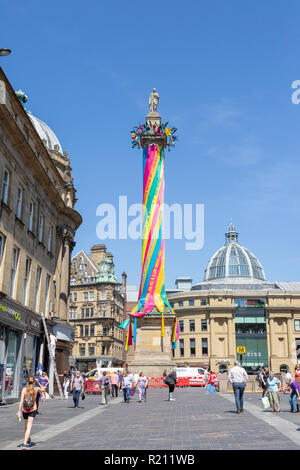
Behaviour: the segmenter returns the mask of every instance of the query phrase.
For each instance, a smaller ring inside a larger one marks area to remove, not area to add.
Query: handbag
[[[130,391],[130,396],[133,397],[135,393],[135,389],[133,388],[131,388]]]
[[[164,383],[167,385],[169,385],[169,377],[168,376],[164,378]]]
[[[81,397],[83,401],[85,398],[85,394],[83,391]]]
[[[267,409],[271,407],[270,401],[269,397],[262,397],[262,405],[263,409]]]

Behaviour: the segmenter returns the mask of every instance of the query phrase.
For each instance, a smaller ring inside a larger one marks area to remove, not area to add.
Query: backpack
[[[255,380],[260,384],[258,385],[262,385],[262,380],[260,374],[257,374]]]
[[[25,396],[23,403],[23,407],[24,409],[29,410],[33,408],[34,406],[34,400],[32,396]]]

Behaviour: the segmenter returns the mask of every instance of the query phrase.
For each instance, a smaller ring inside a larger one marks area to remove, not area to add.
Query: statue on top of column
[[[158,105],[159,101],[159,94],[157,93],[155,88],[153,88],[153,92],[150,94],[149,99],[149,106],[150,112],[157,112]]]

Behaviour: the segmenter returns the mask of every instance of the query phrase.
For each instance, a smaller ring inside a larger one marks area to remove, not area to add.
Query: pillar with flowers
[[[176,347],[176,342],[178,338],[178,325],[176,316],[166,296],[165,283],[165,244],[163,226],[164,192],[164,175],[165,149],[170,150],[175,147],[177,128],[169,126],[169,122],[161,123],[161,117],[157,111],[159,96],[154,88],[149,99],[150,112],[146,117],[146,122],[133,128],[131,133],[132,147],[143,150],[143,207],[142,268],[139,292],[136,305],[129,314],[128,330],[126,347],[129,351],[127,363],[133,368],[157,375],[161,374],[163,370],[172,367],[172,348]]]

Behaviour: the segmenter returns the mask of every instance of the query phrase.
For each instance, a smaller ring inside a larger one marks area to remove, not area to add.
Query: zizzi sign
[[[0,310],[9,314],[13,316],[16,321],[20,321],[21,319],[21,314],[18,312],[2,304],[0,304]]]

